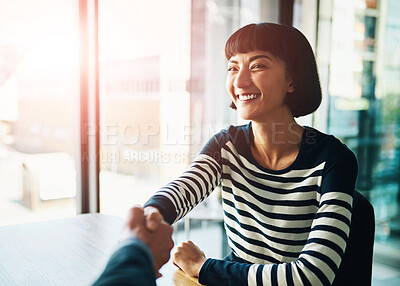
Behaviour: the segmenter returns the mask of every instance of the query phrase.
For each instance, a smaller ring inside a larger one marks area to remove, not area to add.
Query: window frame
[[[100,169],[99,160],[100,143],[99,106],[99,68],[98,45],[98,0],[79,0],[79,20],[80,26],[79,30],[80,36],[80,114],[79,127],[80,131],[79,142],[79,146],[77,154],[77,213],[91,213],[100,211],[99,196],[99,173]]]

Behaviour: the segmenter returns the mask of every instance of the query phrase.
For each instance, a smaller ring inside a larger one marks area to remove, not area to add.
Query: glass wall
[[[42,0],[37,1],[21,0],[10,1],[0,0],[0,11],[0,225],[75,215],[76,206],[75,201],[76,192],[75,153],[76,123],[79,95],[79,80],[78,5],[77,1],[61,0],[54,1]]]
[[[128,208],[136,203],[143,204],[166,177],[180,172],[187,161],[188,146],[186,129],[189,125],[189,109],[190,99],[187,88],[190,71],[190,1],[160,1],[156,0],[144,1],[105,1],[99,1],[99,46],[100,68],[100,109],[101,141],[100,162],[101,166],[100,177],[100,204],[101,212],[124,216]]]
[[[181,0],[164,1],[160,0],[142,1],[104,0],[99,2],[99,25],[101,141],[100,202],[101,212],[123,216],[132,204],[142,204],[160,187],[176,177],[185,170],[207,140],[221,129],[236,123],[236,114],[229,109],[230,100],[225,88],[226,64],[224,56],[224,45],[226,40],[233,31],[249,22],[256,22],[260,20],[260,0],[237,1],[217,0],[211,1],[195,0],[191,1]]]
[[[399,180],[400,176],[399,129],[400,86],[399,81],[400,63],[398,53],[400,46],[399,36],[400,32],[400,23],[397,16],[400,11],[400,3],[396,1],[342,1],[336,0],[331,3],[331,22],[330,43],[328,88],[329,100],[327,131],[337,136],[355,152],[359,165],[359,171],[357,187],[374,205],[376,218],[376,231],[378,240],[384,240],[398,237],[400,228],[399,221]]]
[[[324,93],[323,106],[317,114],[317,118],[326,118],[323,124],[325,131],[339,137],[356,155],[360,167],[356,187],[372,204],[375,210],[376,228],[374,251],[374,285],[397,285],[400,275],[398,270],[400,265],[399,253],[400,237],[400,154],[399,149],[400,129],[400,59],[399,55],[400,47],[400,2],[395,0],[353,1],[332,0],[328,1],[319,1],[317,59],[319,66]],[[379,264],[388,266],[384,271]],[[396,284],[384,284],[392,281]]]

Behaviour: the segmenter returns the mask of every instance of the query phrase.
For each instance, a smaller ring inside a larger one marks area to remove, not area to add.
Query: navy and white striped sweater
[[[330,285],[333,281],[341,261],[346,245],[349,233],[352,207],[352,199],[357,173],[357,164],[354,154],[336,138],[322,133],[307,126],[303,134],[299,153],[295,161],[287,168],[277,171],[264,168],[252,157],[249,143],[251,123],[245,126],[230,127],[211,138],[184,174],[159,190],[146,204],[158,208],[166,221],[172,224],[180,219],[211,193],[221,181],[222,185],[224,221],[234,261],[208,259],[200,271],[199,282],[208,285]]]

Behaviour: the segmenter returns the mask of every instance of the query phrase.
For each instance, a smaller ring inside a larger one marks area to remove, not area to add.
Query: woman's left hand
[[[193,277],[198,277],[200,270],[206,259],[204,252],[200,250],[198,246],[191,241],[181,243],[177,248],[172,260],[174,264],[182,270],[189,275]]]

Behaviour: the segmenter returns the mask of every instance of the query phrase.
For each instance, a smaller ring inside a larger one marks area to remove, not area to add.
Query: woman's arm
[[[223,134],[221,132],[210,139],[208,143],[203,148],[199,155],[192,163],[186,171],[179,177],[163,187],[150,198],[144,206],[147,211],[149,206],[156,208],[161,214],[164,220],[170,224],[175,222],[184,216],[198,204],[204,200],[219,184],[221,177],[221,147],[223,143]]]

